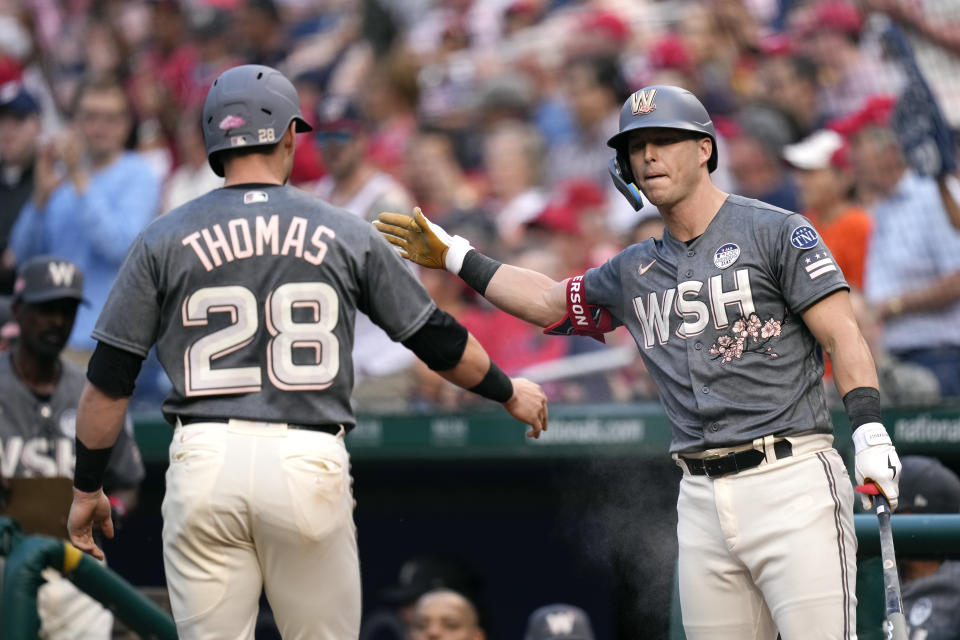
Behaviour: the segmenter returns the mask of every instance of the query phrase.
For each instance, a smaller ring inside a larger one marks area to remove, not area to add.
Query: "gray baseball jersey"
[[[85,379],[83,372],[69,362],[61,360],[62,370],[60,379],[50,398],[39,398],[26,387],[15,373],[11,364],[12,354],[3,354],[0,358],[0,387],[5,391],[0,396],[0,477],[73,477],[75,461],[75,423],[78,405]],[[127,418],[110,457],[104,484],[108,490],[113,487],[135,485],[143,479],[145,472],[140,454],[134,440],[131,421]]]
[[[731,194],[703,234],[686,244],[665,233],[662,241],[649,240],[629,247],[602,266],[589,270],[584,277],[585,302],[606,308],[631,333],[660,392],[661,401],[673,427],[670,452],[690,452],[739,444],[770,434],[791,434],[810,430],[833,432],[822,386],[823,353],[798,314],[828,294],[848,287],[838,266],[810,222],[803,217],[751,199]]]
[[[902,591],[903,608],[910,631],[910,640],[960,640],[960,561],[945,561],[935,574],[906,583]]]
[[[395,341],[405,340],[423,325],[435,307],[424,288],[372,225],[290,186],[242,185],[212,191],[153,221],[133,243],[93,333],[95,339],[143,356],[156,341],[158,358],[174,385],[162,408],[171,424],[178,415],[308,424],[343,424],[349,429],[355,422],[349,400],[354,378],[351,358],[355,310],[362,310]]]

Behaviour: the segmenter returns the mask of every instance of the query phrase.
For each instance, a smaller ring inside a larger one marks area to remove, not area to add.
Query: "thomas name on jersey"
[[[733,320],[750,316],[756,312],[752,294],[748,269],[744,268],[734,271],[735,287],[724,292],[721,274],[711,276],[707,282],[707,290],[710,306],[698,297],[705,283],[697,280],[688,280],[662,292],[649,292],[644,300],[643,296],[633,297],[633,307],[644,334],[644,348],[652,349],[657,341],[662,346],[670,340],[670,315],[673,310],[681,321],[675,332],[678,337],[684,339],[702,334],[710,322],[712,308],[713,326],[718,331],[727,327],[731,322],[727,310],[728,305],[739,305],[739,312]]]
[[[224,264],[257,256],[295,256],[317,267],[323,260],[328,248],[323,238],[335,239],[335,232],[326,226],[318,225],[311,230],[308,218],[293,216],[281,234],[279,215],[273,215],[268,218],[260,215],[251,218],[241,217],[229,220],[226,225],[226,230],[218,223],[191,233],[182,239],[182,245],[191,248],[207,272]]]

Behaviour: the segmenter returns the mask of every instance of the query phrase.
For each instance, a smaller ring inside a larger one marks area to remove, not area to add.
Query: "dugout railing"
[[[46,568],[53,568],[65,575],[80,589],[102,604],[130,629],[146,640],[177,640],[177,632],[172,618],[121,577],[66,541],[47,536],[22,534],[18,523],[7,517],[0,517],[0,555],[5,557],[3,576],[3,591],[0,600],[0,638],[7,640],[34,640],[39,637],[40,623],[37,607],[37,593],[44,580],[42,573]]]
[[[10,640],[32,640],[38,637],[40,623],[37,608],[37,592],[43,581],[42,573],[48,566],[66,575],[82,590],[111,610],[117,618],[142,638],[152,640],[177,640],[176,626],[168,615],[118,575],[65,541],[46,536],[23,536],[17,523],[10,518],[0,517],[0,552],[6,559],[3,575],[3,592],[0,598],[0,637]],[[863,640],[879,640],[885,637],[882,631],[884,592],[879,555],[879,537],[876,518],[873,514],[857,514],[854,519],[858,541],[858,636]],[[898,557],[929,557],[932,550],[944,557],[960,557],[960,514],[954,515],[894,515],[891,520]],[[675,581],[671,620],[670,640],[685,640],[680,615],[679,600]]]

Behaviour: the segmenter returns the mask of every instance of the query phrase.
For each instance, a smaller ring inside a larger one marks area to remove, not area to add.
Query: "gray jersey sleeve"
[[[793,214],[784,218],[776,236],[765,238],[771,243],[766,252],[771,261],[769,268],[780,284],[780,288],[785,301],[792,311],[800,314],[816,302],[834,291],[849,288],[839,267],[829,250],[809,221],[801,215]]]
[[[360,295],[357,302],[359,310],[367,314],[373,322],[382,328],[392,340],[399,342],[408,338],[422,326],[436,306],[423,286],[405,265],[399,256],[373,226],[369,225],[370,242],[365,264]]]
[[[92,337],[121,349],[146,357],[157,336],[160,316],[160,301],[158,291],[158,277],[142,233],[134,242],[128,252],[93,332]]]
[[[622,279],[622,271],[625,253],[621,252],[600,266],[588,270],[584,275],[584,290],[587,304],[604,307],[614,316],[616,326],[624,324],[624,299]]]

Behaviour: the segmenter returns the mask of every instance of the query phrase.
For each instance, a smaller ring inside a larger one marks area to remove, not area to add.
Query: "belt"
[[[288,424],[285,426],[289,429],[313,431],[326,433],[334,435],[339,435],[341,428],[341,424],[322,424],[306,425]],[[225,418],[192,416],[178,416],[182,425],[187,425],[197,423],[229,423],[229,419]]]
[[[765,451],[750,449],[744,451],[700,458],[693,458],[680,455],[691,475],[705,475],[710,478],[714,478],[753,468],[762,463],[766,457]],[[777,459],[785,458],[792,456],[792,444],[786,439],[774,443],[774,451]]]

